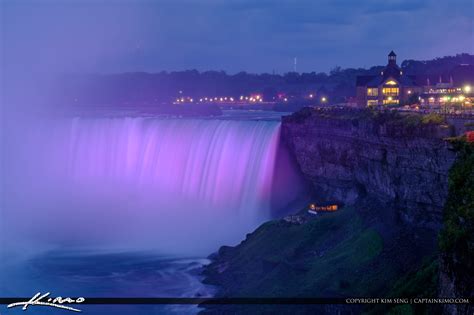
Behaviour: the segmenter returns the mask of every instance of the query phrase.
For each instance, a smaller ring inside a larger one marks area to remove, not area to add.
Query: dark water
[[[101,254],[92,252],[72,253],[61,251],[38,255],[25,261],[8,264],[2,269],[0,291],[0,296],[31,297],[37,292],[51,292],[51,296],[76,297],[211,297],[214,291],[212,287],[202,284],[199,272],[201,267],[209,261],[205,259],[193,258],[177,258],[161,256],[149,253],[115,253]],[[194,305],[71,305],[82,310],[84,314],[94,315],[99,314],[196,314],[200,309]],[[0,314],[75,314],[66,310],[57,310],[43,306],[30,306],[26,311],[22,311],[20,307],[8,309],[2,304]]]

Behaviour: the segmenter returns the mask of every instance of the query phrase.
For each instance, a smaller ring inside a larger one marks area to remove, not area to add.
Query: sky
[[[465,52],[474,54],[474,1],[470,0],[357,0],[158,0],[154,1],[96,0],[75,1],[1,0],[0,45],[2,56],[2,68],[14,72],[91,72],[110,73],[136,71],[159,72],[191,69],[204,70],[223,70],[229,73],[244,71],[255,73],[284,73],[293,70],[294,57],[297,57],[297,72],[328,71],[336,66],[347,67],[368,67],[386,63],[386,55],[393,49],[397,54],[400,62],[405,59],[425,60]]]

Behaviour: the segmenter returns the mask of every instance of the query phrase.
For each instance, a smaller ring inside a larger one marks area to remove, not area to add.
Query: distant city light
[[[322,97],[321,100],[322,102],[326,102],[327,100],[327,98],[326,97]]]
[[[410,94],[413,92],[410,90],[408,90],[407,93]]]
[[[467,94],[468,93],[471,91],[471,86],[470,85],[466,85],[465,87],[464,85],[464,90]]]
[[[309,97],[312,98],[315,96],[313,94],[309,94]]]
[[[289,100],[286,98],[284,98],[284,101],[287,102]]]

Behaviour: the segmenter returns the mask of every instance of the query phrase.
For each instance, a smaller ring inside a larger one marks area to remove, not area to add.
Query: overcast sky
[[[102,1],[94,0],[74,1],[2,0],[1,20],[3,67],[14,67],[25,70],[48,71],[52,69],[62,71],[99,72],[150,71],[195,69],[202,70],[224,70],[231,73],[242,71],[284,73],[293,69],[293,57],[298,57],[297,71],[327,71],[335,66],[350,67],[368,67],[386,62],[386,56],[392,48],[398,55],[399,61],[406,59],[427,59],[464,52],[474,53],[474,0],[441,1],[437,0],[272,0],[210,0]]]

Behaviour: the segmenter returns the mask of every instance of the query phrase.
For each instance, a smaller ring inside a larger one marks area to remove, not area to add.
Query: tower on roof
[[[393,50],[388,54],[388,63],[390,64],[394,63],[392,64],[396,64],[396,55]]]

